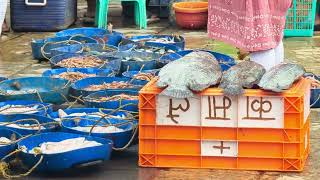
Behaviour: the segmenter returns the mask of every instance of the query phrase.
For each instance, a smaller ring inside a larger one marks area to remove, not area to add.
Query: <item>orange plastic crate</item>
[[[258,90],[246,90],[242,96],[236,97],[226,97],[220,88],[210,88],[203,92],[197,94],[196,98],[182,99],[172,99],[160,95],[161,90],[156,87],[154,79],[140,91],[139,102],[140,119],[139,124],[139,165],[143,167],[162,167],[195,168],[235,169],[244,170],[285,171],[302,171],[310,151],[310,101],[310,81],[306,79],[301,79],[289,90],[283,93],[275,93]]]

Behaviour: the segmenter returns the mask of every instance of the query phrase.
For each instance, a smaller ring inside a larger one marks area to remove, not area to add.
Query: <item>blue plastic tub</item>
[[[0,159],[4,158],[5,156],[14,151],[17,147],[17,143],[11,143],[13,144],[1,145],[0,146]],[[22,136],[18,133],[12,130],[5,128],[0,128],[0,137],[3,137],[7,138],[11,140],[11,137],[15,136],[17,138],[15,139],[20,139],[21,137]]]
[[[67,36],[71,36],[80,35],[90,37],[102,37],[110,33],[105,29],[101,28],[97,28],[85,27],[83,28],[74,28],[61,31],[56,33],[57,38],[58,37]],[[117,33],[116,31],[115,33]]]
[[[38,126],[36,129],[32,129],[20,128],[12,127],[1,125],[1,123],[13,122],[19,120],[27,120],[22,122],[18,122],[15,124],[32,124],[37,125],[37,122],[30,119],[34,119],[36,120],[41,124],[48,123],[52,123],[56,122],[52,119],[44,116],[25,114],[17,114],[13,115],[0,115],[0,127],[6,127],[6,128],[14,131],[22,135],[22,136],[39,133],[50,132],[57,130],[58,124],[52,124],[42,125],[46,128],[39,131]]]
[[[0,82],[5,81],[3,80],[7,80],[7,78],[5,77],[0,77]]]
[[[150,73],[154,75],[155,76],[157,76],[160,70],[161,69],[153,69],[155,70],[151,70],[135,71],[127,71],[122,73],[122,75],[123,77],[132,78],[136,75],[140,73]]]
[[[11,23],[11,28],[15,31],[35,31],[39,32],[46,31],[55,31],[64,29],[68,27],[74,23],[77,17],[77,0],[54,0],[56,1],[48,0],[14,0],[10,1]]]
[[[120,45],[118,46],[118,50],[121,51],[131,51],[144,52],[148,52],[144,49],[149,49],[149,51],[151,51],[150,49],[158,49],[158,51],[153,51],[156,53],[160,53],[162,55],[160,52],[161,48],[162,49],[166,51],[164,53],[168,51],[178,52],[184,50],[177,46],[169,44],[151,44],[142,46],[137,43],[128,43],[130,44]]]
[[[64,116],[63,121],[66,119],[71,119],[72,117],[71,115],[75,113],[76,113],[79,115],[78,113],[95,114],[99,113],[100,115],[102,111],[103,114],[109,114],[115,116],[125,117],[127,118],[132,116],[133,115],[126,112],[120,111],[119,111],[111,113],[113,110],[104,109],[96,108],[71,108],[69,109],[65,109],[64,112],[69,115],[69,116],[70,117],[65,117]],[[59,118],[58,112],[55,112],[51,114],[50,113],[50,117],[56,120],[59,120],[56,118]],[[82,115],[82,119],[87,119],[98,120],[101,118],[97,117],[92,117],[88,116],[84,117]],[[138,120],[133,120],[133,123],[136,127],[138,124]],[[122,141],[121,141],[122,143],[117,145],[116,147],[119,147],[125,143]],[[137,137],[137,133],[135,137],[136,139]],[[75,117],[73,115],[74,119]],[[126,141],[124,142],[129,142],[127,141]]]
[[[20,105],[30,107],[39,106],[35,109],[38,111],[34,113],[30,112],[20,113],[15,113],[18,114],[33,114],[37,115],[48,116],[46,115],[52,113],[52,104],[47,103],[43,103],[35,101],[28,101],[22,100],[19,100],[15,101],[10,101],[0,102],[0,109],[3,107],[6,106],[15,106]],[[0,112],[0,114],[4,114],[1,111],[1,109]]]
[[[68,40],[70,38],[68,37],[52,37],[54,38],[38,39],[33,39],[31,43],[32,53],[34,59],[39,59],[37,60],[45,59],[45,58],[41,52],[41,47],[42,47],[47,43],[46,47],[45,47],[44,51],[47,52],[46,55],[47,57],[51,57],[51,53],[49,51],[54,48],[59,46],[61,44],[53,44],[55,43]]]
[[[312,89],[311,90],[311,97],[310,102],[311,108],[320,108],[320,88],[314,88]],[[304,77],[309,77],[313,78],[318,81],[320,81],[320,76],[318,76],[312,73],[305,73]]]
[[[59,54],[59,52],[55,52],[51,50],[57,48],[64,46],[65,46],[71,43],[84,44],[82,43],[98,44],[98,41],[94,39],[89,37],[77,36],[72,37],[70,36],[67,36],[63,37],[54,37],[42,39],[33,39],[31,43],[32,51],[32,52],[34,59],[42,60],[43,59],[50,58],[55,55]],[[42,55],[41,49],[43,46],[43,53]]]
[[[95,28],[87,27],[85,28],[77,28],[64,30],[57,33],[56,34],[57,37],[65,36],[84,35],[82,36],[92,37],[98,40],[101,39],[109,45],[116,46],[116,48],[121,41],[123,37],[123,34],[119,33],[120,32],[113,31],[111,35],[110,32],[105,29],[99,28]]]
[[[139,92],[138,91],[126,90],[108,90],[104,91],[101,91],[91,94],[88,96],[84,98],[85,105],[86,107],[95,108],[115,109],[117,109],[122,106],[129,104],[133,104],[131,105],[129,105],[122,108],[124,110],[132,112],[138,112],[138,99],[136,100],[124,100],[118,101],[120,100],[114,101],[115,100],[110,101],[100,102],[95,102],[94,99],[98,99],[102,97],[111,97],[115,95],[123,94],[135,96],[139,96]]]
[[[174,38],[174,42],[172,43],[168,43],[169,45],[173,45],[177,46],[181,48],[181,50],[184,50],[185,46],[185,41],[184,37],[180,36],[177,38],[173,36],[169,35],[143,35],[139,36],[134,36],[128,39],[137,42],[145,41],[145,45],[152,45],[163,44],[165,43],[150,42],[149,39],[166,38],[170,38],[170,39]]]
[[[311,89],[311,99],[310,104],[312,105],[311,108],[320,108],[320,88],[316,89]]]
[[[83,44],[74,44],[66,46],[64,46],[52,49],[52,51],[53,53],[59,55],[57,54],[74,53],[90,53],[94,54],[96,52],[100,53],[102,52],[106,52],[106,53],[110,52],[114,52],[118,50],[117,47],[113,46],[100,44],[94,43],[87,43]]]
[[[116,148],[121,148],[125,146],[129,141],[132,138],[134,125],[133,123],[130,123],[126,120],[112,119],[108,119],[108,121],[106,120],[102,120],[98,125],[98,126],[102,126],[108,124],[113,125],[126,123],[118,127],[124,130],[123,132],[107,133],[91,133],[91,136],[109,139],[113,141],[115,149]],[[81,119],[77,124],[74,120],[70,119],[68,120],[64,120],[62,123],[62,129],[63,131],[76,134],[86,135],[90,134],[87,132],[81,131],[73,129],[73,128],[78,126],[82,127],[89,126],[93,126],[100,118],[90,120],[86,119]]]
[[[42,155],[43,159],[37,168],[36,171],[44,172],[55,171],[60,171],[80,166],[84,164],[101,161],[105,161],[110,159],[113,144],[112,141],[107,139],[89,136],[85,136],[77,134],[66,133],[60,132],[54,133],[46,133],[33,136],[25,139],[18,143],[18,147],[20,148],[24,146],[27,148],[27,152],[21,152],[20,157],[24,164],[29,168],[33,167],[39,160]],[[29,151],[43,143],[48,142],[58,142],[69,139],[78,138],[81,137],[85,137],[85,139],[91,141],[95,141],[103,145],[74,150],[61,153],[51,154],[44,154],[35,156],[34,154],[29,153]]]
[[[117,74],[120,70],[121,66],[121,59],[107,55],[104,55],[100,56],[95,56],[100,59],[105,61],[107,62],[98,67],[94,67],[96,68],[103,69],[110,69],[116,72]],[[66,68],[64,67],[58,66],[57,64],[61,61],[68,58],[75,57],[84,56],[89,55],[84,53],[79,54],[75,53],[65,53],[67,54],[63,54],[55,56],[50,59],[50,63],[52,68]]]
[[[84,90],[87,88],[92,85],[100,85],[104,83],[121,82],[119,81],[126,82],[132,82],[130,83],[136,87],[124,88],[120,90],[138,90],[142,88],[148,81],[138,80],[133,80],[129,78],[117,77],[90,77],[92,78],[87,78],[77,81],[71,85],[71,94],[77,97],[78,97],[81,95],[84,97],[90,94],[97,92],[98,91],[92,91]]]
[[[4,81],[0,83],[0,101],[16,100],[41,101],[46,103],[59,104],[66,102],[65,96],[67,98],[70,88],[70,83],[66,80],[57,78],[41,77],[25,77],[23,78],[18,78]],[[19,94],[15,94],[11,92],[17,92],[14,86],[15,84],[20,86],[22,92]],[[30,92],[24,92],[28,90]]]
[[[115,53],[114,56],[119,58],[122,60],[121,67],[121,73],[122,73],[129,70],[130,71],[149,70],[153,69],[157,69],[157,63],[161,56],[162,55],[154,53],[138,52],[117,52],[119,53]],[[130,60],[133,58],[138,58],[144,60],[142,61]]]
[[[58,76],[60,74],[67,72],[79,72],[85,74],[93,74],[99,77],[113,77],[115,75],[113,71],[114,70],[109,69],[105,69],[91,68],[60,68],[58,69],[53,69],[47,70],[44,72],[43,72],[42,76],[47,77]]]
[[[220,65],[223,71],[229,70],[228,69],[236,64],[235,60],[231,57],[223,54],[211,51],[206,50],[202,50],[211,53],[219,62]],[[176,53],[172,53],[161,57],[159,62],[159,66],[162,67],[172,61],[174,61],[181,58],[182,57],[194,51],[192,50],[184,50],[186,51],[181,51]]]

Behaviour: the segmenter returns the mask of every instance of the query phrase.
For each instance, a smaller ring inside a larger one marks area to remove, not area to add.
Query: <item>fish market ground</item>
[[[234,179],[238,180],[245,179],[272,179],[318,179],[320,174],[320,124],[319,120],[320,116],[320,110],[313,110],[311,115],[312,119],[311,132],[311,154],[303,172],[301,173],[287,173],[269,172],[247,171],[210,170],[188,169],[166,169],[140,168],[137,166],[138,158],[138,148],[137,144],[126,151],[113,153],[111,161],[105,162],[104,164],[66,172],[54,174],[34,174],[26,179],[47,179],[59,177],[61,179],[114,179],[118,180],[125,179],[140,179],[144,180],[163,179],[228,179]],[[52,35],[54,33],[11,33],[3,35],[0,45],[0,74],[4,76],[16,77],[31,76],[40,76],[42,72],[50,67],[48,62],[43,62],[39,63],[32,59],[30,44],[31,39],[41,38]],[[139,30],[130,22],[124,23],[124,18],[120,18],[119,4],[113,4],[110,8],[112,21],[116,30],[122,32],[127,35],[148,34],[160,33],[161,34],[177,34],[185,36],[187,48],[202,49],[200,48],[208,49],[228,54],[235,57],[237,52],[235,48],[213,40],[209,40],[205,31],[186,31],[177,29],[173,27],[169,27],[167,21],[162,21],[158,23],[150,25],[147,30]],[[320,35],[317,35],[312,38],[288,38],[284,40],[286,57],[288,61],[301,64],[309,71],[320,74]],[[80,0],[79,7],[79,17],[85,12],[85,7]],[[82,26],[78,21],[76,26]]]

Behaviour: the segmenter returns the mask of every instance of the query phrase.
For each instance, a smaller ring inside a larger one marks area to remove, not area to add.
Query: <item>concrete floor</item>
[[[320,163],[319,159],[320,153],[320,133],[319,110],[313,110],[311,115],[312,119],[311,138],[311,153],[305,169],[302,173],[282,173],[274,172],[240,171],[210,170],[184,169],[163,169],[141,168],[137,167],[137,146],[132,147],[126,151],[114,153],[111,160],[101,165],[55,174],[34,174],[27,179],[104,179],[114,179],[118,180],[137,179],[147,180],[160,179],[190,179],[194,180],[199,179],[235,179],[233,180],[246,179],[318,179],[320,174]],[[32,59],[30,44],[31,39],[41,38],[54,35],[52,33],[6,33],[0,42],[0,75],[9,77],[34,76],[39,76],[45,70],[50,68],[48,62],[39,62]],[[159,23],[150,25],[147,30],[139,30],[132,24],[132,20],[125,19],[119,17],[118,5],[113,5],[110,9],[112,16],[110,20],[113,22],[115,29],[128,35],[146,34],[179,34],[185,37],[187,42],[187,48],[194,48],[199,49],[204,48],[228,54],[232,56],[236,57],[236,49],[228,45],[208,39],[205,31],[187,31],[178,29],[174,27],[170,27],[166,21],[164,20]],[[312,38],[289,38],[284,40],[286,57],[291,62],[295,62],[304,65],[307,71],[310,71],[320,75],[320,36],[316,36]],[[79,6],[80,16],[85,12],[84,6]],[[76,26],[82,25],[78,22]]]

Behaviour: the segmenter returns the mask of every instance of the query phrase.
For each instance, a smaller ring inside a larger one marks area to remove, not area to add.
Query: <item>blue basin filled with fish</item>
[[[35,101],[18,100],[16,101],[10,101],[0,102],[0,114],[4,115],[9,114],[32,114],[45,116],[48,114],[52,113],[52,104],[47,103],[43,103]]]
[[[45,133],[29,137],[25,139],[18,143],[18,148],[26,147],[27,150],[20,153],[20,157],[23,162],[29,169],[39,162],[42,155],[43,159],[39,165],[36,169],[36,171],[43,172],[60,171],[81,166],[82,165],[88,165],[88,163],[101,162],[105,161],[110,159],[113,144],[112,141],[104,138],[95,137],[91,136],[84,136],[79,134],[75,134],[60,132],[54,133]],[[60,146],[65,149],[58,149],[61,151],[54,153],[54,152],[43,154],[36,155],[30,152],[33,148],[39,147],[41,144],[49,142],[55,142],[55,143],[67,140],[73,139],[73,142],[83,143],[85,140],[86,144],[93,141],[96,143],[89,146],[81,146],[81,144],[78,144],[79,148],[73,147],[75,148]],[[83,138],[77,140],[75,138]]]
[[[119,110],[119,111],[112,110],[108,109],[96,108],[72,108],[68,109],[62,110],[65,115],[61,117],[61,112],[55,112],[51,114],[50,113],[50,117],[54,119],[56,121],[61,121],[61,118],[63,122],[69,119],[70,120],[79,119],[80,116],[82,118],[80,119],[88,120],[92,120],[96,122],[96,121],[101,119],[101,116],[110,115],[111,115],[108,119],[112,118],[113,119],[124,121],[126,125],[128,120],[132,122],[134,126],[138,126],[138,120],[135,119],[135,116],[127,112]],[[122,135],[126,135],[124,139],[121,138],[115,147],[120,147],[127,142],[128,142],[128,136],[125,134],[121,134],[120,138],[124,136]],[[80,133],[88,134],[88,132],[82,132]],[[70,132],[70,128],[69,127],[68,132]],[[105,133],[103,136],[105,137]],[[137,133],[136,136],[137,138]]]
[[[118,51],[118,48],[114,46],[100,44],[94,43],[86,43],[84,44],[74,44],[60,47],[52,49],[52,51],[53,53],[59,55],[57,54],[74,53],[92,53],[90,54],[105,52],[107,53],[110,52]]]
[[[122,76],[125,77],[129,78],[133,78],[137,75],[143,73],[147,73],[151,74],[155,76],[157,76],[160,70],[161,69],[153,69],[155,70],[151,70],[135,71],[127,71],[122,73]]]
[[[138,111],[138,104],[139,100],[138,99],[139,93],[138,91],[128,90],[107,90],[105,91],[101,91],[91,94],[88,96],[84,98],[84,103],[86,107],[95,108],[116,109],[117,109],[123,106],[121,109],[128,111],[137,113]],[[119,98],[119,95],[128,95],[129,97],[122,96],[122,98]]]
[[[9,78],[4,77],[0,77],[0,82],[1,82],[8,79]]]
[[[109,139],[113,141],[115,149],[116,148],[121,148],[128,144],[133,135],[133,132],[134,124],[125,120],[116,119],[108,118],[108,120],[103,120],[94,127],[101,128],[101,126],[105,126],[109,125],[112,126],[117,126],[117,130],[113,127],[114,129],[108,130],[103,130],[99,129],[93,130],[93,133],[91,133],[91,136]],[[88,117],[83,117],[83,119],[80,118],[80,121],[72,119],[67,119],[62,121],[62,131],[68,132],[71,133],[84,135],[88,135],[92,126],[95,125],[100,118],[93,118],[89,120]],[[78,128],[80,129],[75,129]]]
[[[52,37],[54,38],[38,39],[33,39],[31,43],[32,53],[34,59],[39,59],[37,60],[44,59],[45,59],[41,52],[41,46],[42,48],[45,44],[49,43],[44,50],[47,52],[49,52],[50,49],[60,46],[56,44],[52,44],[54,43],[68,40],[70,38],[68,37]],[[46,55],[49,56],[51,55]]]
[[[32,52],[34,59],[42,60],[40,59],[47,59],[44,57],[50,58],[57,54],[57,52],[53,52],[52,49],[53,49],[68,45],[71,43],[75,43],[79,44],[86,43],[98,43],[98,41],[92,38],[88,37],[76,36],[78,37],[65,36],[63,37],[53,37],[42,39],[36,39],[32,40],[31,44],[32,50]],[[43,46],[43,52],[42,54],[41,49]],[[45,56],[42,55],[44,54]]]
[[[47,70],[44,72],[43,72],[42,76],[46,77],[50,77],[57,78],[60,74],[65,73],[79,72],[80,73],[89,75],[93,76],[104,77],[113,77],[115,74],[113,70],[109,69],[88,68],[60,68],[58,69],[53,69]]]
[[[75,53],[65,53],[67,54],[63,54],[55,56],[50,59],[50,63],[52,68],[96,68],[103,69],[108,68],[113,70],[118,73],[121,67],[121,59],[107,55],[95,56],[93,56],[89,54],[83,53],[79,54]],[[87,56],[91,58],[92,59],[96,59],[95,64],[76,64],[72,63],[66,64],[61,64],[60,62],[66,59],[71,58],[76,58],[87,57]]]
[[[48,117],[36,115],[28,114],[17,114],[13,115],[0,115],[0,127],[9,129],[15,131],[23,136],[33,134],[39,133],[50,132],[54,131],[57,129],[58,125],[54,120]],[[15,123],[11,124],[7,124],[14,121]],[[38,122],[39,122],[41,126],[39,130],[39,126]],[[16,121],[20,121],[19,122],[15,122]]]
[[[22,78],[18,78],[4,81],[0,83],[0,101],[17,100],[21,100],[38,101],[48,103],[57,104],[61,104],[65,102],[69,92],[70,87],[70,83],[66,80],[57,78],[43,77],[26,77]]]
[[[78,116],[85,116],[89,114],[96,114],[94,115],[101,114],[99,115],[107,114],[111,113],[112,116],[127,117],[128,115],[128,113],[119,111],[115,112],[112,112],[112,110],[103,109],[99,108],[69,108],[62,111],[68,116],[64,116],[66,117],[69,116],[73,117]],[[60,118],[58,110],[57,112],[50,113],[49,117],[53,118],[56,121],[61,121],[56,118]]]
[[[74,82],[71,87],[71,92],[74,96],[78,97],[82,95],[82,97],[86,96],[92,93],[94,93],[98,91],[111,89],[116,90],[114,89],[123,90],[140,90],[144,85],[148,83],[148,81],[131,79],[130,78],[118,77],[90,77],[92,78],[87,78]]]
[[[98,40],[101,39],[107,44],[110,45],[115,46],[117,47],[123,37],[123,34],[118,32],[114,31],[111,33],[105,29],[99,28],[95,28],[88,27],[84,28],[77,28],[64,30],[56,33],[57,38],[58,37],[67,36],[84,35],[83,36],[91,37]]]
[[[114,54],[114,56],[121,59],[122,60],[121,67],[121,73],[125,72],[126,71],[133,71],[146,70],[157,69],[157,63],[161,56],[161,55],[156,53],[136,52],[118,52]]]
[[[179,47],[174,45],[166,44],[159,44],[143,45],[143,46],[137,43],[129,43],[127,44],[119,45],[118,48],[119,51],[132,51],[141,52],[154,53],[158,53],[162,55],[166,54],[167,53],[177,52],[183,50]]]
[[[214,52],[213,51],[203,50],[204,51],[211,53],[219,62],[220,65],[223,71],[229,70],[228,69],[236,64],[235,60],[231,57],[220,53]],[[172,61],[174,61],[181,58],[182,57],[194,51],[195,50],[184,50],[186,51],[181,51],[174,53],[168,54],[161,57],[159,61],[159,66],[162,67]]]
[[[0,144],[0,159],[4,158],[5,156],[14,151],[17,147],[17,143],[11,142],[17,140],[21,138],[21,135],[18,133],[12,130],[5,128],[1,127],[0,130],[0,138],[7,138],[5,139],[12,141],[4,144]],[[4,143],[3,141],[2,143]],[[13,138],[15,139],[12,139]]]
[[[181,50],[184,50],[185,46],[185,41],[184,37],[180,36],[176,37],[177,36],[167,35],[142,35],[138,36],[134,36],[128,39],[136,42],[145,42],[145,45],[155,45],[160,44],[164,45],[168,44],[170,45],[174,45],[181,48]]]

